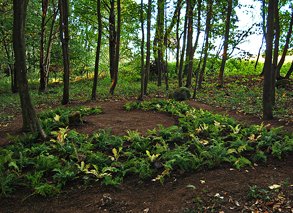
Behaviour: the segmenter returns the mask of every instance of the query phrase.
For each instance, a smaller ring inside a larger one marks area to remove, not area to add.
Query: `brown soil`
[[[44,198],[37,196],[29,196],[29,192],[19,190],[9,198],[0,199],[0,212],[124,212],[229,212],[293,212],[293,156],[292,154],[282,161],[270,159],[266,165],[257,165],[239,171],[225,166],[218,169],[201,171],[188,174],[173,174],[162,184],[150,180],[142,182],[136,178],[128,177],[122,185],[116,188],[102,186],[98,184],[85,188],[79,184],[75,184],[56,197],[50,198]],[[102,114],[95,116],[87,116],[85,125],[77,128],[78,131],[89,134],[101,128],[110,128],[114,134],[123,135],[128,130],[137,130],[144,134],[146,130],[155,128],[159,124],[166,126],[175,125],[177,119],[167,114],[153,112],[145,112],[137,110],[128,112],[123,109],[124,100],[113,101],[90,102],[85,105],[94,106],[99,105],[104,110]],[[201,108],[219,113],[228,114],[245,123],[262,123],[260,119],[250,116],[233,112],[228,112],[220,108],[213,108],[207,105],[191,101],[187,103],[197,108]],[[9,143],[5,137],[7,133],[14,135],[20,133],[21,119],[17,119],[5,127],[0,127],[0,145]],[[255,185],[264,188],[269,197],[265,202],[262,192],[255,193],[260,197],[249,200],[250,187]],[[281,190],[271,190],[267,187],[274,184],[282,184]],[[277,121],[272,121],[271,126],[285,125]],[[287,126],[286,130],[292,132],[292,126]]]

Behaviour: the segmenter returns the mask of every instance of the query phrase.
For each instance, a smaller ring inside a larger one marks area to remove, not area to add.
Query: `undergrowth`
[[[135,131],[130,131],[124,136],[115,136],[108,130],[99,130],[91,135],[81,134],[68,127],[68,115],[73,111],[79,110],[82,116],[101,113],[99,108],[61,108],[44,112],[40,116],[43,125],[50,136],[50,140],[42,142],[36,140],[35,136],[28,134],[15,138],[13,143],[5,147],[0,147],[0,192],[2,196],[7,196],[20,187],[24,187],[30,190],[32,194],[48,196],[58,193],[67,185],[73,182],[80,184],[88,184],[98,181],[106,185],[119,185],[126,176],[136,176],[143,180],[151,180],[163,183],[165,178],[176,172],[188,172],[216,167],[225,164],[233,166],[238,169],[251,165],[255,162],[265,162],[269,156],[280,158],[293,151],[293,140],[292,135],[284,135],[280,133],[280,129],[267,130],[263,125],[245,127],[239,124],[233,119],[201,110],[197,110],[182,102],[162,100],[140,102],[132,102],[125,105],[125,110],[139,109],[166,112],[178,117],[179,122],[177,126],[166,127],[160,126],[150,131],[144,136]]]

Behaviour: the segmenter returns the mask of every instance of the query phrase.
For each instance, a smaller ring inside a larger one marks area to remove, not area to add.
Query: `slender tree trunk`
[[[92,94],[91,98],[92,100],[96,100],[96,94],[97,86],[99,71],[100,52],[101,47],[102,31],[102,22],[101,9],[100,4],[101,6],[101,0],[97,0],[97,10],[98,28],[98,38],[96,52],[95,64],[94,77],[93,83]]]
[[[206,21],[205,38],[204,53],[203,64],[200,71],[198,83],[198,88],[201,89],[204,76],[207,60],[208,56],[209,40],[209,36],[211,28],[212,11],[213,9],[213,0],[208,0],[207,4],[208,8]]]
[[[273,71],[272,89],[272,100],[274,106],[275,104],[275,80],[278,76],[276,71],[278,62],[279,50],[280,32],[279,14],[279,7],[278,9],[279,0],[275,0],[274,4],[274,19],[275,37],[274,44],[273,61],[273,66],[272,73]]]
[[[176,32],[176,72],[178,76],[179,67],[180,51],[180,38],[179,31],[180,23],[181,7],[177,14]]]
[[[183,35],[183,39],[182,44],[183,42],[181,53],[179,68],[178,77],[178,83],[179,87],[182,87],[183,83],[183,69],[185,54],[186,39],[187,35],[187,28],[188,18],[189,17],[185,16],[184,29]],[[187,14],[187,11],[186,12]]]
[[[121,23],[121,5],[120,0],[117,0],[117,31],[115,39],[116,43],[115,48],[115,64],[114,62],[115,67],[114,71],[113,75],[114,74],[111,87],[110,90],[110,94],[113,95],[114,95],[114,91],[116,87],[118,80],[119,61],[120,57],[120,41]]]
[[[144,44],[145,40],[144,29],[144,19],[143,17],[144,13],[143,4],[143,0],[141,0],[141,9],[140,13],[141,29],[142,34],[141,43],[141,88],[140,95],[138,99],[141,100],[143,100],[144,92],[145,79],[145,75],[144,58]]]
[[[158,17],[157,21],[158,45],[158,52],[157,50],[158,57],[157,55],[158,62],[157,66],[158,72],[158,86],[161,86],[162,84],[162,73],[164,73],[164,33],[164,14],[165,0],[158,0]]]
[[[5,40],[4,38],[3,40],[3,45],[6,55],[8,61],[8,65],[10,70],[11,88],[12,93],[17,93],[18,91],[17,81],[15,73],[15,70],[13,64],[9,61],[13,61],[10,59],[13,57],[13,53],[11,57],[10,52],[10,47],[8,50],[8,45]]]
[[[272,51],[273,49],[274,27],[274,14],[275,8],[274,10],[275,5],[274,0],[269,0],[268,10],[267,23],[266,44],[266,54],[264,68],[264,76],[263,97],[263,117],[266,121],[267,120],[273,119],[273,99],[272,94],[273,96],[272,87],[272,81],[274,80],[273,69],[272,61],[273,55]]]
[[[57,15],[59,10],[58,11],[58,7],[56,8],[54,1],[52,1],[54,10],[53,12],[52,23],[51,21],[50,31],[49,33],[47,46],[46,50],[45,61],[45,80],[47,81],[46,83],[48,86],[49,80],[49,71],[51,59],[51,52],[53,41],[54,33],[54,29]]]
[[[13,10],[14,14],[13,23],[13,46],[15,58],[15,68],[17,76],[22,113],[23,123],[23,131],[30,131],[38,134],[41,138],[45,139],[46,135],[41,126],[31,101],[31,98],[29,92],[27,76],[26,63],[26,59],[25,28],[26,12],[28,0],[13,0]]]
[[[201,16],[202,4],[202,0],[198,0],[197,3],[197,32],[195,42],[193,48],[193,55],[194,55],[197,48],[200,35],[201,25]]]
[[[44,51],[45,47],[45,41],[46,21],[47,13],[49,2],[49,0],[42,0],[42,17],[41,26],[40,45],[40,56],[39,60],[40,72],[40,81],[39,92],[45,92],[47,89],[47,83],[45,69],[45,55]]]
[[[69,103],[69,80],[70,76],[69,63],[69,51],[68,47],[69,39],[68,22],[68,18],[69,14],[68,15],[69,9],[68,0],[59,0],[60,21],[60,36],[62,45],[63,61],[64,70],[63,79],[64,86],[63,89],[63,95],[62,104],[65,105]]]
[[[110,4],[109,23],[109,49],[110,67],[110,74],[111,80],[113,83],[115,70],[116,48],[116,35],[115,16],[115,2],[114,0],[110,0]]]
[[[264,41],[265,37],[263,37],[262,40],[261,45],[259,49],[256,61],[254,66],[254,70],[256,70],[259,60],[260,56]]]
[[[187,6],[188,25],[187,44],[187,45],[185,70],[187,70],[187,76],[186,87],[191,87],[192,78],[193,68],[193,17],[194,1],[192,0],[186,0]]]
[[[292,60],[291,65],[285,77],[285,79],[289,79],[293,71],[293,62]]]
[[[223,87],[224,83],[224,72],[225,66],[227,59],[227,54],[229,42],[229,40],[230,24],[232,9],[232,0],[228,0],[228,4],[226,20],[225,32],[224,41],[224,48],[223,52],[222,59],[219,76],[219,86],[222,87]]]
[[[266,3],[265,0],[262,0],[262,9],[261,7],[262,11],[262,27],[263,35],[263,39],[266,39],[267,35],[266,37],[266,11],[265,7]],[[264,68],[260,74],[260,76],[263,76],[264,74]]]
[[[145,73],[144,90],[144,95],[147,95],[147,90],[149,78],[150,68],[150,56],[151,40],[150,42],[151,36],[151,14],[152,0],[148,0],[147,18],[147,38],[146,49],[147,47],[146,54],[146,66]]]
[[[290,42],[290,39],[292,34],[293,18],[293,7],[291,10],[291,18],[288,32],[286,36],[286,40],[282,55],[280,60],[276,68],[276,76],[278,80],[281,77],[280,72],[281,69],[285,61],[285,58],[287,54]]]

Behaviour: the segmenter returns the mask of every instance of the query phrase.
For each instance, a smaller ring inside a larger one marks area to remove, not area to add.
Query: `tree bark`
[[[144,31],[144,19],[143,17],[144,13],[143,4],[143,0],[141,0],[141,9],[140,14],[141,30],[142,35],[141,42],[141,88],[140,95],[138,99],[141,100],[143,100],[144,95],[145,75],[144,56],[144,42],[145,38]]]
[[[47,89],[47,75],[45,69],[45,58],[44,54],[45,44],[45,40],[46,22],[47,13],[49,2],[49,0],[42,0],[42,17],[41,26],[40,45],[40,56],[39,60],[40,72],[40,81],[39,92],[45,92]]]
[[[186,62],[185,66],[186,66],[185,70],[187,70],[187,74],[186,87],[191,87],[192,78],[193,68],[193,13],[194,5],[195,5],[193,0],[186,0],[187,6],[188,25],[187,44],[186,58]]]
[[[146,53],[146,66],[145,73],[144,90],[144,95],[147,95],[147,90],[149,78],[150,68],[150,56],[151,40],[150,42],[151,36],[151,16],[152,0],[148,0],[147,18],[147,32]]]
[[[266,121],[267,120],[273,119],[273,99],[272,94],[273,96],[272,87],[272,82],[274,79],[273,70],[272,59],[273,55],[272,51],[273,49],[274,27],[274,8],[275,6],[274,1],[276,0],[269,0],[268,10],[267,23],[266,44],[266,52],[264,68],[264,75],[263,96],[263,117]]]
[[[118,80],[119,61],[120,57],[120,41],[121,23],[121,5],[120,0],[117,0],[117,29],[115,39],[115,53],[114,70],[112,84],[110,90],[110,94],[113,95],[114,95],[114,91],[116,87]]]
[[[62,104],[65,105],[69,103],[69,80],[70,76],[69,61],[69,51],[68,47],[69,39],[68,22],[69,10],[68,0],[59,0],[60,21],[60,37],[62,45],[63,61],[64,70],[63,79],[64,86],[63,89],[63,95]]]
[[[291,65],[285,77],[285,79],[289,79],[293,71],[293,62],[292,60]]]
[[[285,60],[288,50],[290,42],[290,39],[292,34],[293,18],[293,9],[292,7],[291,14],[291,18],[288,32],[286,36],[286,40],[282,55],[280,60],[276,68],[276,76],[278,80],[281,77],[280,72],[281,69],[285,61]]]
[[[208,10],[207,12],[206,23],[205,36],[204,53],[203,64],[200,71],[198,83],[198,89],[201,89],[204,76],[207,60],[208,56],[209,40],[209,36],[211,28],[212,11],[213,9],[213,0],[208,0],[207,5]]]
[[[114,77],[115,68],[115,64],[116,52],[115,54],[116,48],[116,34],[115,17],[115,2],[114,0],[110,0],[110,4],[109,21],[109,49],[110,67],[110,74],[111,80],[113,83]]]
[[[182,44],[183,42],[181,53],[179,68],[178,77],[178,86],[181,87],[182,87],[183,83],[183,70],[185,54],[186,44],[187,31],[187,27],[188,19],[186,15],[185,17],[184,26],[183,39]],[[187,14],[187,9],[186,12]]]
[[[157,66],[158,74],[158,86],[161,86],[162,84],[162,73],[164,73],[164,33],[164,14],[165,0],[158,0],[158,13],[157,18],[158,16],[157,23],[158,42],[157,60],[158,60]]]
[[[229,42],[229,40],[230,24],[232,9],[232,0],[228,0],[227,14],[226,19],[225,33],[224,38],[224,48],[223,52],[222,59],[219,76],[219,86],[222,87],[223,87],[224,83],[224,72],[225,66],[227,59],[227,54]]]
[[[34,108],[32,104],[31,99],[29,92],[27,76],[26,63],[26,55],[25,32],[25,28],[26,12],[28,0],[13,0],[13,45],[15,60],[15,66],[16,74],[18,82],[20,99],[21,107],[22,111],[23,125],[23,130],[38,134],[41,138],[45,139],[46,135],[41,126],[39,120],[37,116]]]
[[[96,94],[97,86],[99,71],[100,52],[101,47],[102,31],[102,22],[101,9],[100,4],[101,6],[101,0],[97,0],[97,10],[98,28],[98,38],[96,50],[95,66],[94,75],[93,86],[92,90],[92,94],[91,98],[92,100],[96,100]]]

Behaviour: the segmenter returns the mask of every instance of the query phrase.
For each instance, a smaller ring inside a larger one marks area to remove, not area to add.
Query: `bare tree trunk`
[[[47,13],[49,2],[49,0],[42,0],[42,17],[41,26],[40,45],[40,56],[39,60],[40,72],[40,81],[39,92],[45,92],[47,89],[47,84],[45,68],[45,55],[44,57],[45,41],[46,21]]]
[[[158,0],[158,15],[157,24],[158,42],[158,52],[157,50],[158,57],[157,55],[158,62],[157,66],[158,74],[158,86],[161,86],[162,84],[162,73],[164,73],[164,49],[163,51],[164,43],[164,12],[165,0]]]
[[[198,89],[201,89],[204,76],[206,65],[207,60],[208,56],[209,40],[209,36],[211,28],[211,23],[213,7],[213,0],[208,0],[207,4],[208,8],[206,20],[205,38],[204,53],[203,64],[200,71],[198,83]]]
[[[291,65],[285,77],[285,79],[289,79],[293,71],[293,62],[292,60]]]
[[[120,57],[120,41],[121,23],[121,5],[120,0],[117,0],[117,31],[115,39],[116,43],[115,48],[115,61],[114,66],[115,64],[114,74],[111,87],[110,90],[110,94],[113,95],[114,95],[114,91],[116,87],[118,80],[119,61]]]
[[[272,61],[273,55],[272,51],[273,49],[274,27],[274,17],[275,5],[274,0],[269,0],[268,10],[267,23],[266,44],[266,54],[264,68],[264,75],[263,96],[263,118],[267,120],[273,119],[273,99],[272,94],[273,96],[272,87],[272,81],[275,79],[273,73],[273,68]]]
[[[228,4],[226,20],[225,32],[224,41],[224,48],[223,52],[222,59],[219,76],[219,86],[222,87],[223,87],[224,83],[224,72],[225,66],[227,59],[227,54],[229,42],[229,35],[231,18],[232,8],[232,0],[228,0]]]
[[[187,5],[187,8],[188,24],[187,44],[186,59],[185,70],[187,70],[187,74],[186,87],[191,87],[192,78],[193,68],[193,13],[194,5],[195,5],[193,0],[188,0],[186,1]]]
[[[286,40],[283,52],[280,60],[276,68],[276,76],[278,80],[281,77],[280,72],[281,69],[285,61],[285,58],[287,54],[290,42],[290,39],[292,34],[293,18],[293,7],[291,10],[291,18],[288,32],[286,38]]]
[[[178,76],[179,67],[180,51],[180,37],[179,32],[180,20],[181,8],[180,8],[177,14],[176,32],[176,72]]]
[[[152,0],[148,0],[147,18],[147,40],[146,47],[147,45],[146,58],[146,68],[145,73],[144,90],[144,95],[147,95],[147,90],[149,78],[150,68],[150,56],[151,40],[150,42],[151,36],[151,12]]]
[[[63,95],[62,104],[65,105],[69,103],[69,80],[70,76],[69,61],[69,51],[68,46],[69,40],[68,21],[68,15],[69,9],[68,0],[59,0],[60,21],[60,36],[62,45],[63,61],[64,70],[63,81],[64,85],[63,90]]]
[[[116,50],[116,34],[115,17],[115,2],[114,0],[110,0],[110,5],[109,22],[109,49],[110,67],[110,74],[111,80],[113,83],[114,77],[115,68]]]
[[[141,9],[140,13],[141,29],[142,34],[141,43],[141,88],[140,95],[138,99],[141,100],[143,100],[144,92],[145,79],[145,75],[144,58],[144,42],[145,38],[144,31],[144,19],[143,17],[144,13],[143,4],[143,0],[141,0]]]
[[[182,41],[183,43],[181,53],[179,68],[178,77],[178,81],[179,87],[182,87],[183,83],[182,81],[183,75],[183,69],[185,54],[186,39],[187,35],[187,27],[188,19],[186,15],[185,17],[184,28],[183,37],[183,41]]]
[[[93,83],[92,94],[91,98],[92,100],[96,100],[96,94],[98,78],[99,70],[100,52],[101,47],[102,31],[102,20],[100,4],[101,6],[101,0],[97,0],[97,9],[98,27],[98,38],[96,52],[95,64],[94,77]]]
[[[39,120],[37,116],[34,108],[32,104],[31,99],[29,92],[27,76],[26,63],[26,57],[25,30],[25,26],[26,12],[28,0],[13,0],[13,10],[14,14],[13,23],[13,46],[15,58],[15,68],[17,76],[22,113],[23,123],[23,131],[30,131],[33,133],[37,133],[41,138],[45,139],[46,135],[41,126]]]

